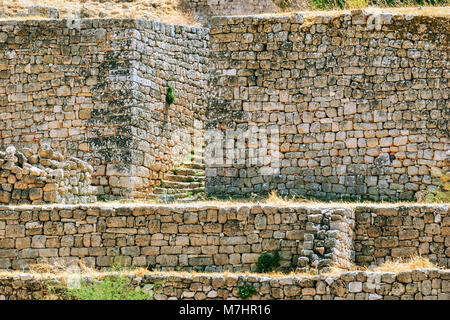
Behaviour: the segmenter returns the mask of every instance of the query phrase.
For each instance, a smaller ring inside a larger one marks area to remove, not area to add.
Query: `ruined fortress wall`
[[[226,271],[255,270],[257,261],[261,254],[280,249],[280,266],[287,270],[323,269],[324,267],[335,266],[348,269],[353,261],[360,265],[372,265],[396,258],[407,258],[412,254],[419,254],[442,267],[450,267],[448,206],[365,206],[350,208],[305,206],[297,205],[279,206],[250,204],[237,206],[141,205],[119,205],[101,206],[95,205],[6,207],[0,208],[0,269],[22,270],[30,264],[60,260],[67,263],[82,261],[88,265],[101,268],[108,267],[115,263],[172,270],[179,268],[186,270]]]
[[[368,207],[359,207],[355,216],[355,226],[353,243],[355,254],[355,262],[359,265],[379,265],[387,261],[415,255],[419,255],[427,258],[435,264],[446,268],[450,267],[450,218],[447,205],[435,206],[394,206],[386,208]]]
[[[133,108],[133,112],[136,118],[133,135],[135,140],[137,157],[132,161],[136,170],[134,176],[136,190],[147,191],[160,182],[164,174],[172,169],[182,161],[188,160],[192,152],[202,149],[205,114],[207,79],[208,75],[208,49],[209,29],[169,25],[161,23],[141,20],[136,22],[136,28],[133,33],[132,38],[136,45],[136,58],[133,65],[134,94],[137,102]],[[166,104],[166,95],[169,84],[173,87],[175,98],[174,104]]]
[[[99,193],[141,198],[201,140],[203,123],[207,117],[205,134],[213,133],[225,158],[225,163],[207,163],[206,190],[211,194],[244,194],[266,192],[276,188],[281,194],[297,194],[331,198],[410,199],[439,188],[439,177],[445,171],[448,146],[448,18],[380,15],[368,16],[356,11],[352,14],[304,19],[301,15],[269,17],[214,17],[212,29],[176,26],[138,20],[118,20],[110,19],[3,21],[0,27],[0,113],[4,121],[0,125],[1,146],[15,145],[19,150],[28,146],[34,154],[44,143],[68,156],[75,156],[94,166],[93,184],[99,187]],[[171,106],[164,102],[168,84],[174,86],[176,101]],[[247,142],[240,140],[240,132],[249,132],[249,128],[260,134],[273,132],[265,137],[247,137]],[[215,157],[206,152],[206,162]]]
[[[272,278],[255,275],[211,275],[207,274],[190,276],[173,274],[169,275],[147,274],[142,276],[130,275],[132,283],[136,288],[140,288],[147,293],[153,293],[152,298],[156,300],[176,299],[199,300],[212,300],[239,299],[239,290],[244,285],[252,285],[257,293],[249,299],[319,300],[448,300],[450,296],[450,274],[449,270],[429,269],[419,269],[397,273],[387,272],[346,272],[339,275],[328,276],[320,275],[308,278],[292,277]],[[49,293],[48,284],[52,283],[54,293],[63,293],[67,284],[59,276],[37,276],[33,274],[22,273],[13,275],[0,275],[0,300],[43,300]],[[100,280],[104,277],[96,277],[84,276],[84,280]],[[148,292],[149,286],[152,290]]]
[[[257,260],[262,253],[280,249],[280,266],[289,269],[312,267],[321,269],[332,264],[345,268],[350,268],[351,252],[351,227],[354,223],[352,209],[319,209],[303,207],[281,207],[256,205],[229,207],[205,206],[133,206],[125,205],[110,207],[80,205],[76,206],[21,207],[11,210],[4,208],[0,211],[0,269],[22,269],[37,262],[61,260],[69,263],[80,260],[94,267],[109,267],[115,262],[123,265],[148,266],[165,269],[182,268],[186,270],[201,268],[218,271],[255,270]]]
[[[287,6],[282,5],[286,3],[281,0],[185,0],[180,3],[182,9],[186,12],[190,12],[195,14],[196,18],[205,22],[209,21],[212,16],[223,16],[242,15],[272,13],[278,13],[286,10],[293,11],[298,11],[306,9],[308,6],[307,0],[291,0]]]
[[[264,1],[256,0],[193,0],[189,2],[189,7],[195,10],[197,14],[203,15],[207,15],[211,16],[216,15],[231,15],[248,14],[273,13],[280,11],[280,8],[271,0],[262,0]]]
[[[89,162],[94,168],[92,184],[99,187],[99,195],[107,194],[136,197],[143,195],[134,191],[145,191],[161,179],[164,172],[190,150],[194,135],[201,140],[204,114],[202,89],[205,85],[207,32],[200,28],[166,26],[158,23],[108,19],[84,19],[78,20],[1,21],[0,30],[0,114],[3,120],[0,126],[2,148],[13,145],[20,149],[27,146],[34,153],[45,144],[67,156],[74,156]],[[174,85],[176,99],[174,105],[168,106],[164,104],[167,84]]]
[[[212,69],[212,86],[217,95],[211,99],[207,112],[208,121],[206,127],[223,135],[218,144],[208,143],[225,162],[207,162],[206,190],[211,194],[248,194],[276,190],[285,195],[302,195],[331,198],[408,199],[420,197],[423,192],[436,190],[439,186],[449,148],[449,64],[448,55],[449,19],[442,17],[376,15],[371,16],[357,10],[349,14],[305,18],[300,15],[276,16],[216,17],[211,20],[210,44]],[[239,140],[233,133],[241,137],[251,131],[258,133],[273,132],[261,138],[255,135]]]
[[[105,164],[114,163],[124,164],[131,161],[132,153],[129,147],[131,139],[131,114],[127,106],[127,99],[131,99],[128,77],[131,73],[130,59],[133,52],[126,34],[129,22],[122,20],[85,20],[76,22],[68,20],[28,20],[24,21],[1,21],[0,59],[1,63],[0,110],[2,121],[0,125],[2,149],[12,144],[20,150],[27,146],[35,155],[41,146],[48,145],[54,150],[60,151],[64,156],[72,156],[80,158],[92,164],[95,169],[93,183],[99,185],[104,178],[107,186],[109,182],[105,174]]]

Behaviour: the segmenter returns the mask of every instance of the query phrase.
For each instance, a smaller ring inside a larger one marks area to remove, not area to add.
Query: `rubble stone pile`
[[[91,186],[91,176],[93,172],[93,167],[83,160],[71,157],[66,160],[60,152],[52,150],[49,146],[42,147],[37,154],[33,154],[29,149],[24,149],[20,152],[13,146],[8,146],[4,152],[0,150],[0,164],[1,168],[0,175],[0,202],[10,204],[31,204],[62,203],[67,204],[92,202],[96,201],[96,187]]]

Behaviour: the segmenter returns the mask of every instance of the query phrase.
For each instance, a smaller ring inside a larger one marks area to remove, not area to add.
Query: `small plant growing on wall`
[[[173,104],[175,100],[174,90],[172,86],[170,85],[168,85],[166,95],[166,103],[169,105]]]
[[[275,249],[272,253],[264,253],[258,258],[257,265],[257,271],[261,273],[264,273],[273,271],[280,266],[279,259],[280,261],[279,249]]]
[[[244,300],[249,298],[257,293],[256,289],[250,284],[245,284],[239,288],[239,290],[238,294],[240,298]]]

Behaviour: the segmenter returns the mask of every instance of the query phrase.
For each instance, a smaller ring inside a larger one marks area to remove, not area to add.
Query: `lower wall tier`
[[[320,275],[309,278],[290,277],[272,278],[253,275],[240,276],[236,275],[182,275],[178,274],[166,275],[149,274],[142,277],[131,275],[133,286],[152,291],[152,297],[158,300],[175,299],[198,300],[224,300],[239,299],[239,289],[244,285],[252,285],[256,290],[256,294],[248,298],[254,300],[265,299],[320,300],[450,300],[450,271],[435,269],[418,269],[399,273],[379,272],[348,272],[333,276]],[[56,276],[44,277],[26,274],[0,276],[0,300],[42,300],[48,295],[48,283],[54,288],[62,287],[56,292],[62,292],[65,285],[61,286],[62,280]]]
[[[353,206],[284,204],[280,205],[240,204],[236,205],[187,204],[167,205],[107,204],[98,205],[0,206],[0,269],[24,270],[31,264],[61,260],[66,263],[81,261],[92,267],[100,268],[111,267],[114,263],[166,270],[243,271],[256,271],[258,258],[264,253],[280,249],[280,267],[285,270],[303,270],[308,268],[327,269],[330,265],[350,270],[352,263],[360,265],[376,265],[391,259],[420,255],[441,267],[450,267],[450,218],[448,205],[361,205]]]

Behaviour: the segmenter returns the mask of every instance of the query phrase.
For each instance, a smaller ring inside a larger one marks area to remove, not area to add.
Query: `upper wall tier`
[[[411,199],[440,188],[440,178],[447,169],[449,99],[448,17],[369,15],[357,12],[330,17],[317,16],[305,19],[300,13],[287,16],[219,17],[212,19],[212,29],[170,25],[150,21],[107,19],[2,21],[0,25],[0,137],[2,146],[30,147],[34,153],[45,144],[67,156],[73,156],[89,162],[94,168],[92,184],[99,187],[99,194],[144,198],[191,149],[202,144],[203,131],[208,141],[205,154],[207,167],[206,190],[212,194],[238,194],[257,193],[277,189],[283,194],[298,194],[332,198],[349,197],[379,199]],[[175,103],[166,104],[166,94],[169,84],[175,89]]]
[[[449,147],[448,131],[449,125],[449,80],[448,40],[450,33],[449,17],[395,16],[388,14],[368,15],[361,11],[353,11],[349,14],[305,18],[301,15],[275,16],[216,17],[212,19],[210,42],[213,96],[208,107],[206,128],[209,129],[206,154],[207,171],[206,190],[212,194],[244,194],[264,192],[274,189],[285,195],[305,195],[331,198],[410,199],[420,197],[426,191],[434,192],[440,185],[440,176],[445,173]]]
[[[73,156],[89,162],[94,168],[92,184],[99,187],[99,195],[110,194],[129,197],[142,197],[195,145],[201,145],[205,105],[203,91],[206,81],[209,29],[177,26],[143,20],[97,19],[65,20],[0,21],[0,115],[3,120],[0,124],[0,141],[3,149],[10,145],[30,148],[34,154],[42,145],[49,145],[66,156]],[[170,105],[166,104],[166,92],[168,85],[172,85],[175,92],[175,102]]]

